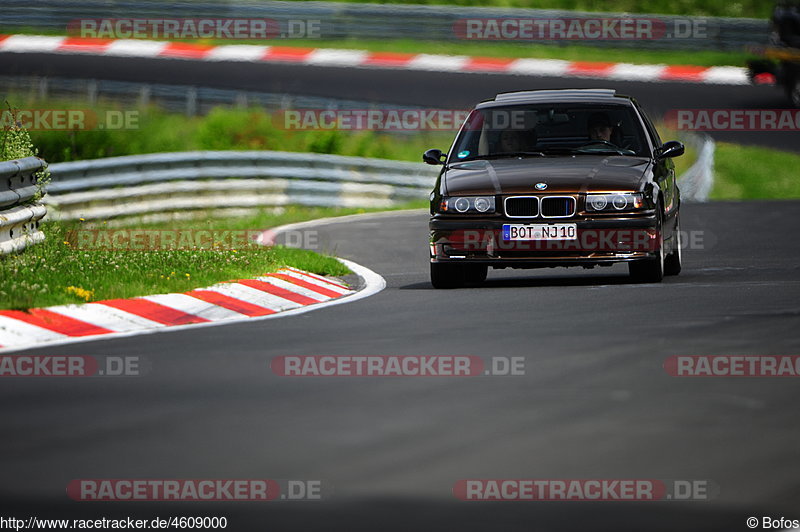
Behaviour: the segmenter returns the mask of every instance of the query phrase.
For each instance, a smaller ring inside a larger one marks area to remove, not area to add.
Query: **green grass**
[[[800,154],[756,146],[747,146],[722,142],[717,142],[715,152],[714,183],[710,196],[711,200],[795,199],[800,199],[800,183],[793,169],[800,167]],[[676,174],[680,177],[695,161],[698,153],[688,144],[685,155],[674,159]],[[678,131],[672,130],[660,124],[656,124],[663,140],[681,139],[682,135]]]
[[[236,279],[251,278],[290,266],[322,275],[342,276],[351,272],[332,256],[308,250],[278,246],[269,247],[254,245],[235,248],[229,245],[213,249],[202,247],[192,249],[144,250],[99,249],[90,245],[78,246],[78,235],[72,231],[110,229],[106,223],[75,222],[71,223],[46,222],[41,229],[46,235],[45,242],[29,248],[22,253],[0,257],[0,309],[24,309],[72,303],[81,303],[162,293],[182,292]],[[130,223],[114,225],[113,229],[140,229],[169,231],[182,230],[246,230],[259,231],[288,223],[374,211],[379,209],[333,208],[289,206],[277,214],[266,210],[247,217],[194,220],[178,220],[146,224]],[[428,204],[419,200],[397,208],[422,207]]]
[[[79,131],[52,130],[30,132],[31,138],[43,158],[51,163],[75,160],[159,152],[201,150],[270,150],[348,155],[412,161],[420,161],[422,150],[432,146],[449,146],[455,132],[419,132],[412,134],[403,134],[367,131],[323,130],[286,130],[276,116],[260,108],[240,109],[217,107],[206,116],[192,117],[165,112],[153,106],[139,110],[138,128],[121,130],[102,129]],[[75,109],[76,103],[64,101],[38,101],[19,95],[13,95],[8,98],[19,108]],[[114,102],[100,101],[99,109],[120,109]]]
[[[795,169],[800,168],[800,155],[792,153],[758,147],[746,146],[720,142],[716,144],[715,165],[715,183],[709,198],[713,200],[789,199],[800,199],[800,184]]]
[[[375,52],[423,53],[434,54],[478,56],[498,58],[533,58],[596,62],[618,62],[640,64],[661,64],[711,66],[726,65],[743,66],[747,60],[754,57],[744,52],[731,52],[711,50],[651,50],[638,47],[630,48],[605,46],[597,47],[576,44],[552,45],[506,42],[466,41],[430,41],[391,39],[377,41],[367,40],[293,40],[271,41],[265,44],[277,46],[293,46],[323,48],[338,48],[364,50]]]

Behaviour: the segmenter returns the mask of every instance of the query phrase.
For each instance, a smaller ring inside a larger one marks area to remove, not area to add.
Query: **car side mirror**
[[[659,148],[656,153],[657,157],[660,159],[670,158],[680,156],[684,154],[685,148],[683,144],[677,141],[668,141]]]
[[[444,164],[443,159],[447,155],[438,149],[430,149],[425,151],[422,157],[423,161],[428,164],[433,165],[440,165]]]

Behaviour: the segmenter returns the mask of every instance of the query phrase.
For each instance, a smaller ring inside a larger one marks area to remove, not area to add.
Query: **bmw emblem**
[[[535,189],[538,190],[544,190],[546,189],[548,185],[545,183],[541,182],[535,184]]]

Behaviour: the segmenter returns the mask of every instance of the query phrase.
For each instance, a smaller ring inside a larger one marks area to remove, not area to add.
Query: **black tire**
[[[792,102],[795,107],[800,108],[800,76],[795,76],[790,85],[788,90],[789,96]]]
[[[682,266],[682,237],[680,229],[680,223],[679,216],[677,213],[673,239],[673,247],[671,253],[665,257],[664,266],[664,276],[670,276],[677,275],[681,272]]]
[[[439,289],[449,289],[463,287],[466,282],[466,270],[463,264],[441,263],[430,263],[430,280],[434,288]]]
[[[488,265],[472,264],[470,265],[465,265],[465,282],[469,285],[476,286],[482,284],[486,280],[488,273]]]
[[[636,281],[650,283],[658,283],[663,280],[665,268],[665,259],[663,233],[663,213],[659,202],[657,229],[658,236],[657,249],[657,257],[634,261],[628,263],[630,276]]]

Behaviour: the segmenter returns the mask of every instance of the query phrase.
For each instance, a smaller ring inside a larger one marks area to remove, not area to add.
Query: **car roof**
[[[545,90],[531,90],[499,93],[493,98],[482,102],[476,107],[481,108],[512,104],[539,103],[594,103],[631,105],[632,98],[628,96],[617,94],[615,89],[547,89]]]

